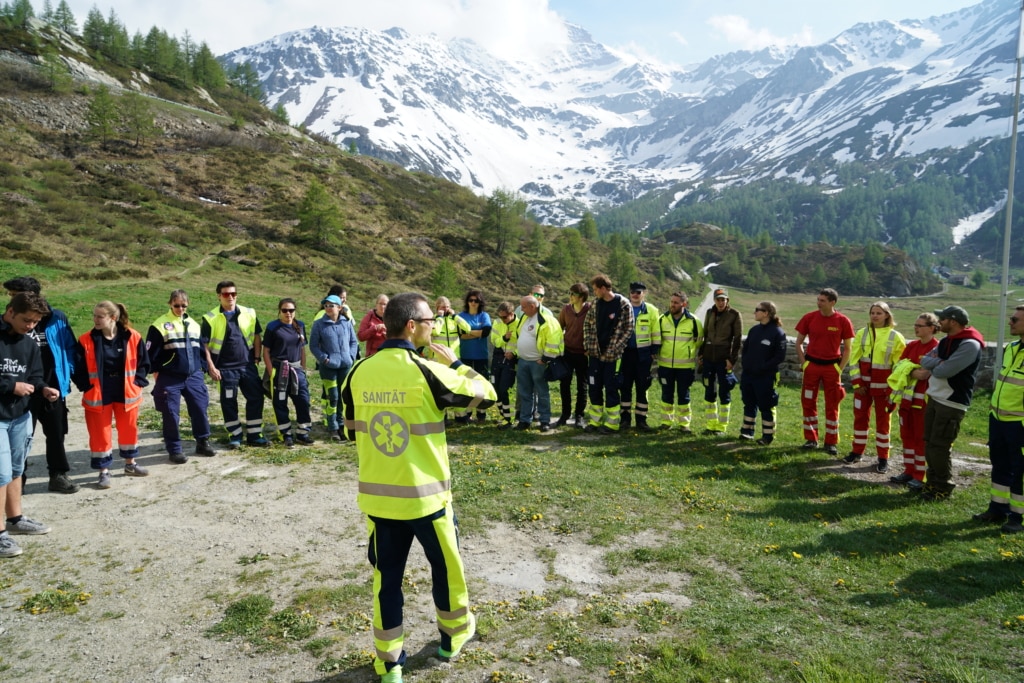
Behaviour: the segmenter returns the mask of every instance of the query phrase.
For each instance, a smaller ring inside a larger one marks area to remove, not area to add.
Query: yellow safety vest
[[[450,348],[458,358],[461,341],[460,335],[470,333],[472,329],[467,321],[458,315],[447,315],[434,319],[431,335],[431,341]],[[433,359],[433,354],[428,352],[427,357]]]
[[[493,385],[466,364],[454,370],[439,363],[422,359],[411,349],[386,347],[356,363],[348,373],[342,387],[342,402],[345,407],[345,428],[355,436],[359,461],[357,502],[361,510],[368,515],[392,519],[417,519],[436,512],[451,501],[451,477],[445,433],[444,409],[450,407],[482,411],[497,401]]]
[[[659,311],[657,307],[645,302],[641,308],[641,312],[635,315],[635,326],[636,344],[637,348],[645,348],[655,345],[661,345],[661,329],[658,323],[659,319]]]
[[[852,347],[855,351],[859,348],[859,354],[852,368],[850,377],[853,388],[857,389],[866,383],[869,390],[874,393],[889,393],[888,378],[896,361],[901,357],[906,346],[905,337],[891,327],[874,329],[869,326],[860,330],[855,337]],[[884,337],[885,344],[877,343]]]
[[[553,358],[561,356],[564,351],[563,331],[557,320],[552,314],[538,308],[537,348],[544,358]],[[528,317],[524,314],[513,323],[513,333],[506,348],[514,353],[516,352],[519,333],[522,324]]]
[[[218,356],[222,349],[227,327],[227,320],[219,306],[218,308],[210,311],[203,316],[211,327],[210,339],[207,347],[212,356]],[[247,348],[252,350],[254,342],[257,317],[254,309],[238,305],[236,316],[239,328],[242,333]]]
[[[684,369],[696,367],[697,355],[703,336],[703,325],[684,308],[684,313],[677,322],[669,311],[661,315],[658,321],[661,345],[658,357],[658,365],[663,368]],[[693,324],[686,324],[689,320]]]
[[[991,398],[991,414],[1001,421],[1009,422],[1024,421],[1024,363],[1024,352],[1023,354],[1020,340],[1007,344],[1004,349],[1002,365]]]

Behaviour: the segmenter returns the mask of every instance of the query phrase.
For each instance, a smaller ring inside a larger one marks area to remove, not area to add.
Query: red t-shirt
[[[817,309],[803,316],[796,326],[796,330],[808,338],[806,355],[819,360],[838,360],[841,356],[840,345],[843,340],[854,338],[855,334],[851,319],[836,311],[830,316],[824,316]]]

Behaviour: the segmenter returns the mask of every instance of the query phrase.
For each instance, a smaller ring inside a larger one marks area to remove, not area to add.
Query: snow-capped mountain
[[[748,178],[775,176],[827,179],[833,166],[848,160],[870,161],[920,155],[1008,134],[1019,12],[1018,0],[987,0],[960,11],[927,19],[859,24],[819,46],[729,53],[690,68],[670,68],[623,55],[595,42],[582,28],[571,26],[569,47],[539,63],[510,63],[468,40],[445,41],[396,28],[381,32],[354,28],[313,28],[282,35],[221,57],[227,63],[249,63],[257,70],[270,106],[282,105],[292,121],[366,153],[450,179],[486,193],[500,186],[519,190],[548,219],[559,220],[558,202],[621,202],[668,183],[727,175]]]

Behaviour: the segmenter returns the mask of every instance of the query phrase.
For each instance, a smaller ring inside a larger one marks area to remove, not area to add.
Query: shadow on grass
[[[1010,595],[1019,595],[1021,588],[1022,572],[1019,562],[1003,561],[993,559],[965,562],[939,568],[918,569],[896,582],[893,592],[862,593],[851,596],[850,603],[874,608],[901,603],[913,598],[916,603],[931,609],[943,609],[967,605],[1004,592]]]

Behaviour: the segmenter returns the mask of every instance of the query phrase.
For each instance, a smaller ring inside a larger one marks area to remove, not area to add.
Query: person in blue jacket
[[[478,289],[470,289],[464,297],[464,309],[456,315],[469,323],[470,331],[460,335],[461,341],[459,348],[459,356],[461,361],[483,376],[487,376],[490,352],[488,338],[492,329],[492,321],[490,315],[485,311],[486,303],[483,293]],[[478,422],[486,421],[486,410],[476,410],[476,418]],[[466,412],[455,419],[459,422],[466,423],[470,421],[471,417],[470,413]]]
[[[80,487],[68,478],[71,467],[65,450],[65,439],[68,429],[68,411],[66,399],[70,393],[73,362],[77,341],[65,312],[51,306],[50,311],[28,335],[40,348],[45,382],[48,386],[58,390],[61,395],[54,401],[44,400],[41,394],[31,396],[29,405],[32,416],[32,433],[37,423],[41,424],[45,440],[45,452],[49,477],[48,491],[67,494],[76,493]],[[11,298],[22,291],[41,295],[41,285],[36,278],[25,276],[6,281],[2,284]]]
[[[338,416],[342,413],[339,398],[339,387],[357,357],[359,347],[356,332],[350,320],[342,314],[343,302],[338,295],[329,295],[322,302],[325,314],[314,321],[310,335],[310,350],[317,362],[323,387],[327,394],[328,402],[326,409],[327,426],[333,440],[344,440],[344,432]]]
[[[756,305],[754,315],[758,324],[751,328],[741,347],[741,373],[740,386],[744,417],[740,435],[743,439],[753,439],[755,435],[756,417],[759,410],[761,414],[762,437],[756,442],[760,445],[769,445],[774,440],[776,412],[779,397],[776,388],[780,364],[784,361],[788,342],[774,303],[770,301],[762,301]]]

